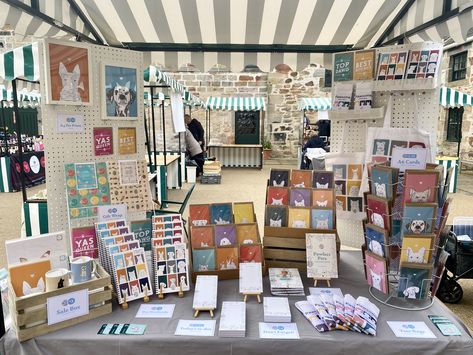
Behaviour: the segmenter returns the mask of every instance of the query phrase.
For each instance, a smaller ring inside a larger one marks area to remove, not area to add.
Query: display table
[[[208,145],[208,156],[216,157],[216,160],[220,161],[223,167],[249,167],[262,169],[263,165],[263,149],[262,145],[240,144],[224,144],[222,145]]]
[[[0,342],[0,354],[63,354],[74,355],[93,354],[112,355],[177,354],[181,355],[212,354],[272,354],[384,354],[473,354],[473,342],[465,327],[440,301],[436,300],[433,306],[428,310],[411,312],[396,310],[375,302],[381,310],[378,326],[378,335],[373,337],[352,332],[336,331],[325,333],[318,333],[292,304],[305,298],[301,297],[290,297],[292,318],[297,324],[301,340],[285,340],[259,339],[258,325],[263,319],[263,305],[250,298],[247,304],[246,338],[220,338],[216,330],[216,336],[206,338],[173,336],[179,319],[192,319],[193,313],[192,306],[193,296],[191,291],[181,299],[175,294],[166,296],[164,300],[158,300],[156,296],[151,297],[151,303],[177,304],[172,319],[158,319],[134,318],[142,301],[129,302],[129,310],[122,310],[116,306],[111,314],[52,333],[35,338],[20,344],[15,337],[15,333],[11,329]],[[364,277],[360,252],[342,252],[340,270],[342,278],[332,282],[332,287],[340,287],[344,293],[350,293],[356,297],[361,295],[369,297],[368,288]],[[386,322],[387,320],[400,321],[424,321],[438,339],[400,339],[395,337]],[[96,335],[103,323],[136,323],[148,325],[145,334],[141,336],[111,335]],[[218,307],[215,318],[218,326],[222,301],[235,301],[242,300],[242,296],[238,293],[238,280],[219,281],[218,298]],[[462,331],[463,337],[444,337],[427,318],[429,314],[448,316]],[[267,276],[264,280],[265,295],[269,295],[269,282]],[[197,319],[210,319],[210,315],[204,311]]]
[[[0,157],[0,192],[12,192],[21,190],[21,185],[20,168],[22,165],[24,172],[24,181],[25,187],[30,187],[45,182],[45,166],[44,151],[37,152],[27,152],[23,153],[23,160],[21,164],[18,154],[2,157]]]

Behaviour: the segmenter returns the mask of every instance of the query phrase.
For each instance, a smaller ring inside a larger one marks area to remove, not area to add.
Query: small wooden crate
[[[221,175],[207,175],[203,174],[201,178],[201,184],[221,184]]]
[[[92,319],[108,314],[112,312],[112,289],[110,275],[97,263],[97,270],[98,278],[94,279],[90,281],[64,288],[27,297],[17,298],[11,286],[9,287],[10,307],[12,311],[12,319],[20,342],[83,322]],[[82,290],[83,289],[89,289],[89,314],[75,318],[51,325],[47,325],[47,298],[57,296],[71,292]]]

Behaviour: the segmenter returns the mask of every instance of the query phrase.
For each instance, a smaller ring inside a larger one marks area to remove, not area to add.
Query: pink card
[[[94,142],[94,152],[95,156],[109,155],[113,154],[113,128],[109,127],[104,128],[93,128]]]
[[[367,280],[369,285],[385,294],[389,293],[388,292],[387,265],[385,259],[367,251],[365,255],[365,263]]]
[[[98,247],[97,245],[95,227],[93,226],[88,227],[72,228],[71,235],[71,247],[72,257],[84,256],[88,256],[92,258],[98,258]]]

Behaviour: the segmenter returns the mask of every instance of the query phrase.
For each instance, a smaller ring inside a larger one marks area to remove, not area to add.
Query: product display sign
[[[353,79],[353,53],[338,53],[334,55],[334,81],[348,81]]]

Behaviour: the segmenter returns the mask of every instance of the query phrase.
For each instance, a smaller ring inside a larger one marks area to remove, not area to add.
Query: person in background
[[[309,169],[310,163],[310,161],[306,158],[305,153],[306,153],[308,148],[320,148],[325,149],[326,145],[326,143],[323,139],[318,136],[318,132],[312,129],[309,133],[309,138],[308,140],[303,147],[302,150],[301,169]]]
[[[199,176],[203,171],[204,160],[205,162],[203,151],[198,141],[194,137],[190,130],[186,128],[185,137],[186,144],[186,148],[188,155],[190,159],[196,162],[197,166],[197,176]]]
[[[199,144],[200,145],[203,152],[205,151],[205,144],[204,135],[205,133],[203,128],[200,122],[196,119],[190,118],[192,117],[188,114],[184,114],[185,123],[195,139]]]

